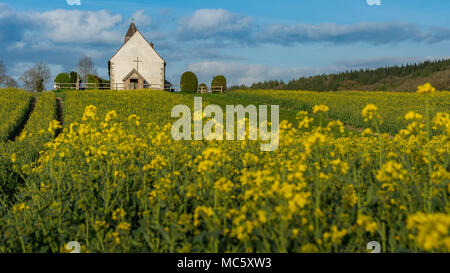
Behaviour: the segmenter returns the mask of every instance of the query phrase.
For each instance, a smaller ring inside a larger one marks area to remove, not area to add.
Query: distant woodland
[[[450,59],[445,60],[429,61],[399,66],[393,66],[374,69],[364,69],[333,74],[326,74],[300,78],[286,82],[275,80],[255,83],[250,86],[235,86],[229,89],[262,89],[285,90],[300,90],[323,91],[357,90],[376,91],[407,91],[411,92],[415,91],[418,85],[429,82],[439,90],[450,90]]]

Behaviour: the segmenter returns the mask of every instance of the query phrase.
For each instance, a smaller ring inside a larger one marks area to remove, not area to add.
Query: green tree
[[[212,81],[211,86],[215,88],[220,86],[223,87],[223,92],[225,92],[227,88],[227,84],[226,79],[223,75],[217,75],[219,76],[215,76]]]
[[[100,78],[98,76],[94,75],[89,75],[88,78],[88,83],[100,83]]]
[[[188,71],[184,73],[183,73],[180,80],[181,91],[186,92],[190,92],[194,93],[197,92],[198,84],[198,79],[196,75],[192,72]]]
[[[77,81],[78,78],[79,80],[78,73],[74,71],[72,71],[69,73],[70,83],[76,83]]]
[[[54,81],[56,83],[71,83],[69,74],[65,73],[61,73],[57,75]]]

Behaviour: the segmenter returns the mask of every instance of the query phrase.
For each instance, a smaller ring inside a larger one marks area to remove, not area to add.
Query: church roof
[[[141,79],[145,81],[147,80],[135,69],[134,69],[128,74],[127,75],[123,80],[123,81],[127,81],[129,78],[135,74]]]
[[[129,39],[137,33],[139,33],[143,38],[150,46],[161,59],[163,60],[164,64],[166,64],[166,62],[164,59],[148,41],[143,35],[136,27],[134,23],[131,23],[130,27],[125,37],[125,42],[116,52],[109,60],[110,62],[114,56],[123,48]],[[129,37],[128,38],[128,34],[132,32],[134,31],[134,33]],[[132,29],[134,28],[135,30]],[[131,29],[131,32],[130,31]]]
[[[125,36],[125,43],[137,32],[137,28],[134,22],[133,21],[130,25],[128,30]]]

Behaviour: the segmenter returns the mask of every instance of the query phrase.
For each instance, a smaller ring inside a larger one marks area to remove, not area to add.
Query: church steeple
[[[130,25],[130,26],[127,32],[125,37],[124,42],[125,43],[137,32],[137,28],[134,22],[133,21]]]

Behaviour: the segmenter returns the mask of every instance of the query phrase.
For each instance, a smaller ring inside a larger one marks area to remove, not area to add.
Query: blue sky
[[[250,84],[256,81],[275,79],[287,80],[309,75],[414,62],[426,60],[450,57],[450,1],[422,0],[291,0],[278,1],[254,0],[203,1],[197,0],[131,1],[81,0],[81,5],[67,5],[71,0],[52,0],[48,1],[17,0],[13,1],[0,1],[0,57],[8,67],[8,73],[17,79],[33,62],[44,61],[50,65],[53,75],[75,69],[77,61],[83,54],[93,58],[100,76],[107,77],[107,61],[121,45],[128,27],[133,17],[141,32],[155,44],[155,49],[167,60],[167,78],[177,85],[182,71],[191,70],[198,74],[200,81],[208,83],[215,74],[225,74],[230,84]]]

